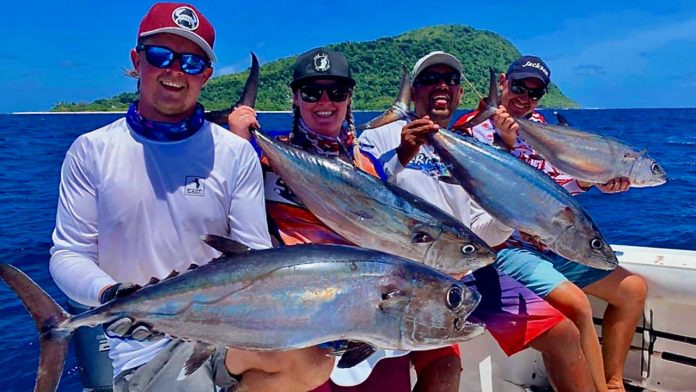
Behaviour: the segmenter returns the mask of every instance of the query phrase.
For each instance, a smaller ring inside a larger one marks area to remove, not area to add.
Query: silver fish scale
[[[601,266],[596,260],[583,260],[582,255],[564,250],[557,241],[561,236],[567,236],[569,231],[577,234],[590,233],[606,242],[591,219],[571,195],[542,172],[522,162],[511,154],[468,137],[462,137],[442,129],[431,137],[431,143],[443,160],[449,164],[457,179],[471,196],[478,203],[488,212],[506,225],[537,236],[548,246],[562,256],[585,264]],[[570,226],[559,225],[558,218],[565,209],[570,209],[576,218]],[[607,255],[607,264],[616,264],[615,257]],[[587,238],[588,243],[592,238]]]
[[[515,119],[520,126],[519,130],[520,134],[539,154],[556,168],[573,177],[586,182],[603,184],[613,179],[621,177],[629,178],[633,186],[639,187],[660,185],[666,182],[666,177],[661,169],[658,173],[651,172],[651,166],[655,161],[642,152],[637,151],[630,146],[617,139],[578,130],[568,127],[535,122],[523,119]]]
[[[216,345],[256,350],[285,350],[311,346],[319,343],[343,338],[363,341],[379,347],[395,349],[427,348],[469,339],[473,334],[471,330],[455,331],[455,319],[466,318],[478,303],[479,297],[455,280],[427,266],[378,252],[353,247],[324,245],[298,245],[226,257],[194,270],[143,289],[130,296],[119,299],[72,318],[63,327],[71,329],[86,325],[93,326],[117,317],[127,316],[152,325],[155,330],[174,336]],[[453,285],[463,290],[465,301],[459,310],[451,311],[445,304],[447,293]],[[384,310],[385,298],[391,293],[404,300],[403,308]],[[433,324],[423,325],[423,319]]]
[[[463,224],[442,210],[395,186],[380,180],[342,161],[324,158],[292,147],[284,143],[274,142],[259,136],[258,142],[273,165],[273,169],[279,174],[305,206],[327,226],[348,240],[360,246],[397,255],[427,264],[448,273],[461,273],[487,265],[494,261],[494,252]],[[413,242],[413,235],[419,231],[424,231],[433,236],[436,241],[427,243]],[[462,255],[462,247],[471,243],[478,249],[470,255]]]

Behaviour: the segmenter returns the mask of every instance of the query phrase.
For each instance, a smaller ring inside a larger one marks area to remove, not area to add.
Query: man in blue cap
[[[540,245],[537,241],[524,233],[515,232],[506,243],[507,257],[497,263],[501,270],[526,285],[575,322],[580,331],[583,350],[590,363],[596,386],[600,390],[624,391],[623,378],[623,368],[637,322],[641,316],[647,294],[647,284],[643,278],[619,267],[612,271],[599,270],[564,259]],[[470,129],[463,129],[464,124],[476,115],[478,111],[464,115],[455,123],[454,128],[468,133],[489,144],[495,143],[532,166],[543,171],[573,195],[586,191],[593,186],[605,193],[624,192],[631,186],[627,178],[616,178],[604,184],[590,184],[577,180],[553,167],[550,163],[540,157],[534,150],[518,133],[519,127],[514,118],[524,118],[538,122],[546,122],[544,116],[535,110],[541,98],[548,92],[551,72],[548,66],[541,58],[534,56],[522,56],[513,62],[506,73],[501,73],[498,78],[498,87],[501,91],[499,110],[489,119]],[[585,293],[609,302],[602,323],[603,344],[600,348],[592,317],[592,311]]]

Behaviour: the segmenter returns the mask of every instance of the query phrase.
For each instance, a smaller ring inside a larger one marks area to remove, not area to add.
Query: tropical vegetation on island
[[[398,91],[403,67],[410,68],[419,58],[433,50],[442,50],[457,56],[462,62],[465,76],[475,87],[475,93],[465,80],[463,84],[465,93],[462,99],[461,108],[474,108],[480,99],[476,92],[484,95],[488,92],[488,67],[492,66],[497,72],[505,71],[507,66],[521,54],[509,41],[497,34],[487,31],[478,30],[462,25],[442,25],[413,30],[397,36],[362,42],[345,42],[327,46],[345,53],[357,83],[354,98],[354,110],[384,110],[393,102]],[[295,56],[270,62],[261,66],[259,88],[256,109],[261,111],[288,110],[291,106],[291,93],[288,86]],[[213,77],[202,92],[200,101],[208,111],[227,108],[240,96],[248,71]],[[88,103],[59,102],[51,111],[124,111],[137,97],[137,92],[129,92]],[[556,85],[552,84],[549,92],[541,101],[541,106],[559,108],[578,107],[579,105],[563,95]]]

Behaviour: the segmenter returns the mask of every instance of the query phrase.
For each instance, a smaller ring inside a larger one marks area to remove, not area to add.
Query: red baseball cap
[[[140,38],[162,33],[168,33],[178,35],[187,39],[195,43],[202,48],[211,61],[216,61],[213,49],[215,35],[214,28],[201,12],[191,5],[182,3],[156,3],[148,12],[142,20],[138,32],[138,41]]]

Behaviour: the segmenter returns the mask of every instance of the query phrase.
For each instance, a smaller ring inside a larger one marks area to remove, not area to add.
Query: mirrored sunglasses
[[[310,84],[299,87],[300,95],[303,101],[309,103],[318,102],[325,91],[330,101],[335,102],[344,102],[348,97],[351,90],[347,85],[341,84],[319,85],[321,84]]]
[[[183,72],[192,75],[196,75],[202,73],[205,69],[211,65],[210,60],[206,57],[190,53],[178,53],[168,48],[154,45],[145,45],[141,44],[136,47],[136,52],[145,52],[145,56],[149,64],[158,68],[167,68],[172,64],[175,59],[179,59],[180,68]]]
[[[421,73],[416,79],[414,84],[428,86],[435,85],[439,83],[440,81],[444,81],[447,85],[454,86],[460,85],[461,80],[461,76],[459,72],[453,71],[443,73],[432,71]]]
[[[530,100],[537,101],[541,99],[547,92],[547,88],[544,87],[540,88],[530,88],[524,85],[519,79],[518,81],[510,81],[510,90],[513,94],[520,95],[527,94]]]

